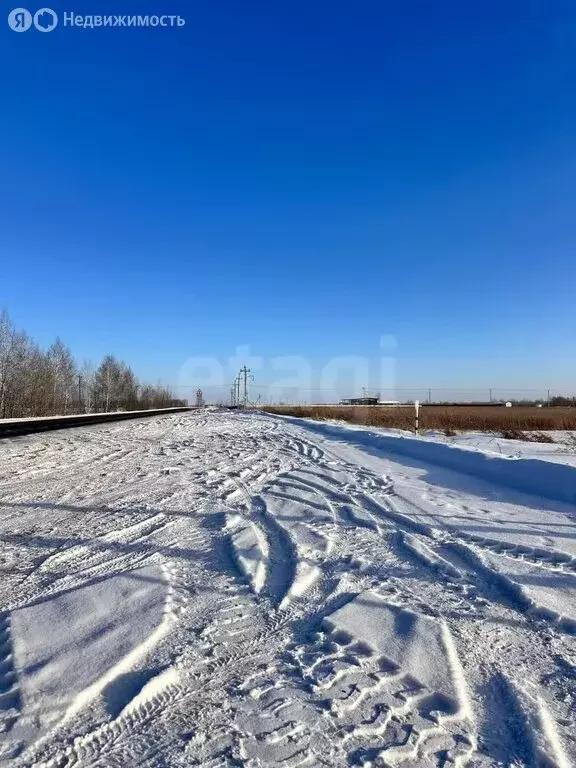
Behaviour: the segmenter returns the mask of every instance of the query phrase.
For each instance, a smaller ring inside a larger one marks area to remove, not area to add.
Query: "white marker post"
[[[415,433],[418,434],[419,430],[419,412],[420,402],[419,400],[415,400]]]

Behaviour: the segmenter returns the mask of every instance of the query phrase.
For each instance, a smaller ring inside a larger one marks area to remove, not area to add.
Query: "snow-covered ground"
[[[380,428],[351,424],[336,420],[328,420],[321,422],[311,422],[338,426],[342,428],[358,432],[368,432],[372,440],[379,436],[397,436],[454,446],[510,458],[524,458],[541,459],[576,466],[576,432],[567,430],[524,432],[528,439],[514,439],[504,438],[499,432],[461,431],[449,436],[439,430],[424,430],[415,438],[414,433],[404,430],[388,428]],[[548,438],[552,442],[542,442],[537,439],[540,434]]]
[[[532,440],[512,439],[506,439],[497,434],[486,433],[474,431],[462,432],[450,437],[437,432],[429,432],[426,436],[434,440],[454,445],[476,449],[505,456],[529,458],[538,458],[570,464],[576,467],[576,432],[555,430],[542,432],[527,432],[527,436],[534,436]],[[553,442],[541,442],[536,438],[543,434]]]
[[[201,411],[23,437],[0,441],[0,764],[14,766],[247,766],[497,766],[568,766],[576,764],[576,468],[571,463],[474,444],[459,447],[439,439],[274,417],[261,413]]]

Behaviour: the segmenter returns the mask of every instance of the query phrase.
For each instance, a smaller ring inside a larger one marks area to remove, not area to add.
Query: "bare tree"
[[[67,414],[74,398],[74,389],[77,373],[76,364],[69,349],[63,343],[58,337],[49,349],[47,353],[52,373],[53,381],[53,399],[52,412]]]
[[[69,350],[59,338],[45,352],[25,333],[17,330],[6,312],[2,311],[0,315],[0,418],[31,416],[42,416],[91,411],[131,410],[167,407],[187,403],[176,399],[170,389],[160,384],[156,386],[140,384],[132,369],[112,355],[106,355],[98,368],[86,361],[80,369]]]
[[[94,410],[95,388],[95,365],[89,360],[84,360],[79,376],[80,378],[79,390],[80,412],[90,413]]]

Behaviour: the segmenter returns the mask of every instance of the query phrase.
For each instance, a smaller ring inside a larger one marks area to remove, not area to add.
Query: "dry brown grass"
[[[576,430],[576,408],[565,407],[543,408],[520,406],[510,408],[483,406],[425,406],[420,409],[420,428],[442,430],[449,434],[455,431],[474,430],[505,433],[509,436],[515,435],[520,439],[525,438],[524,432],[541,432],[551,430]],[[352,406],[343,407],[333,406],[268,406],[263,409],[271,413],[323,420],[334,419],[356,424],[413,430],[414,426],[414,407]]]

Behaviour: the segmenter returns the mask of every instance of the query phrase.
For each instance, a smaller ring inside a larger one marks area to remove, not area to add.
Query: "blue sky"
[[[187,25],[173,29],[71,29],[15,34],[4,23],[0,48],[2,119],[0,123],[0,302],[20,326],[47,345],[59,334],[78,357],[96,360],[110,350],[127,360],[144,377],[174,382],[188,357],[200,355],[226,360],[242,343],[264,358],[299,354],[313,362],[314,371],[335,355],[379,356],[382,334],[394,335],[399,386],[504,386],[576,388],[576,188],[576,5],[556,0],[470,3],[454,2],[248,2],[112,4],[106,1],[89,6],[52,5],[60,13],[181,13]],[[265,368],[258,373],[263,384],[273,375]]]

